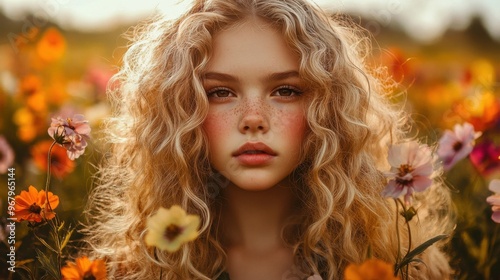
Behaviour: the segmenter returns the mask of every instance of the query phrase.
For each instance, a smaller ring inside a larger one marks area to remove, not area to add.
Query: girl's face
[[[300,152],[306,133],[305,104],[305,83],[298,74],[300,58],[286,43],[282,35],[261,20],[252,19],[215,34],[213,45],[213,55],[203,76],[203,84],[209,100],[209,111],[203,127],[208,139],[210,159],[212,166],[235,185],[246,190],[263,190],[271,188],[286,178],[300,163]]]

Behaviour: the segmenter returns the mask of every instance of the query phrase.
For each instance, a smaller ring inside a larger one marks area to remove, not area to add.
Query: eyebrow
[[[228,74],[217,72],[207,72],[201,77],[204,79],[223,81],[239,81],[239,78],[235,76]],[[289,71],[280,72],[268,74],[264,79],[265,80],[269,81],[278,80],[283,80],[289,78],[296,77],[300,77],[299,72],[295,70],[291,70]]]

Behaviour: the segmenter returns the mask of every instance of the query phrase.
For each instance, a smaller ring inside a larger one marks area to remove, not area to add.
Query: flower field
[[[86,198],[92,187],[96,167],[107,150],[100,127],[103,121],[111,112],[105,94],[108,81],[119,66],[126,42],[120,35],[127,28],[105,33],[90,34],[68,31],[56,26],[24,29],[22,23],[11,24],[11,30],[3,33],[0,45],[0,221],[0,279],[30,279],[36,275],[47,275],[51,278],[82,279],[86,274],[102,280],[106,277],[103,262],[84,258],[74,259],[82,245],[79,223],[84,221]],[[373,63],[383,65],[397,83],[393,87],[395,102],[401,102],[414,118],[410,132],[426,146],[411,144],[395,147],[389,159],[392,167],[385,196],[395,197],[404,196],[404,201],[411,202],[412,193],[424,190],[430,184],[431,152],[438,157],[437,166],[443,166],[443,181],[452,191],[452,198],[455,204],[456,228],[447,249],[458,279],[500,279],[500,51],[500,42],[495,42],[474,27],[464,32],[451,31],[441,39],[431,44],[414,42],[403,34],[387,29],[374,37],[377,43],[372,58]],[[162,224],[174,237],[182,222],[176,221],[187,215],[176,208],[172,215],[173,224]],[[402,150],[415,152],[414,166],[404,165],[397,156]],[[162,244],[161,235],[151,233],[148,238],[151,244],[160,244],[169,250],[177,250],[181,244]],[[349,272],[353,275],[378,263],[352,267]],[[15,250],[15,273],[9,270],[13,246]],[[199,221],[194,217],[186,216],[193,220],[189,228],[195,231]],[[185,242],[197,238],[194,234],[182,237]],[[413,185],[405,184],[410,179],[416,178]]]

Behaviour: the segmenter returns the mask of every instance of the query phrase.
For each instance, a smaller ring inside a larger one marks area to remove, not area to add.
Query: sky
[[[481,18],[486,28],[493,37],[500,41],[500,0],[349,0],[314,0],[317,4],[326,10],[337,12],[346,12],[359,14],[368,18],[365,28],[375,33],[382,28],[391,25],[397,26],[405,31],[412,37],[423,42],[429,42],[437,38],[449,29],[461,30],[467,27],[473,17],[477,16]],[[158,10],[170,18],[175,18],[187,9],[192,0],[50,0],[0,0],[0,7],[9,18],[22,20],[28,11],[34,12],[40,19],[49,19],[58,23],[65,28],[86,31],[110,30],[120,24],[132,24]]]

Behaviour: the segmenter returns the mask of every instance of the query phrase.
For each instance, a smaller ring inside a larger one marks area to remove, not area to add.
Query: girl
[[[409,120],[389,102],[387,82],[365,64],[368,40],[342,17],[330,17],[304,0],[198,0],[188,12],[173,22],[158,18],[136,29],[133,43],[124,57],[122,69],[113,79],[120,85],[111,95],[116,113],[107,126],[111,148],[99,175],[99,183],[91,197],[88,212],[87,240],[94,258],[105,258],[111,279],[201,279],[215,279],[228,276],[232,279],[306,279],[314,275],[323,279],[341,279],[347,264],[364,262],[370,250],[374,257],[390,262],[395,262],[398,248],[394,202],[380,195],[387,183],[381,170],[387,169],[387,145],[404,141],[403,125]],[[202,221],[199,237],[175,253],[167,253],[144,245],[145,221],[160,207],[168,207],[179,203],[187,212],[199,215]],[[413,244],[418,244],[438,234],[450,232],[448,191],[435,182],[433,187],[414,199],[419,215],[412,227]],[[451,273],[446,257],[435,244],[420,257],[425,264],[414,265],[410,270],[411,278],[446,279]],[[401,253],[407,242],[401,241]]]

